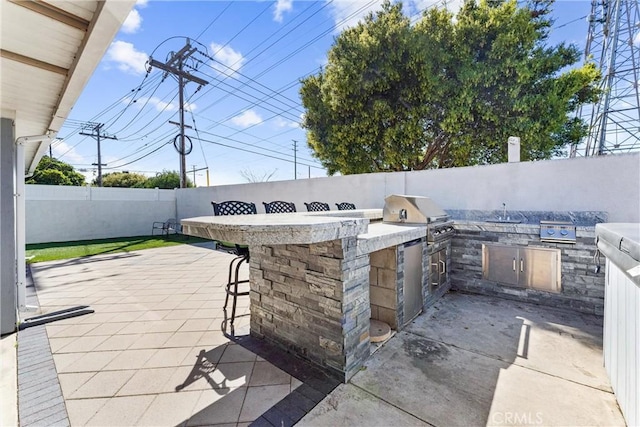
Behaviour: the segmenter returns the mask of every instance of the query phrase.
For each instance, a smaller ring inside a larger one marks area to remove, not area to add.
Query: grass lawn
[[[142,236],[91,240],[35,244],[30,244],[26,245],[26,250],[27,262],[29,263],[85,257],[94,255],[115,253],[170,246],[182,244],[206,242],[207,240],[185,235],[177,235],[173,234],[168,236]]]

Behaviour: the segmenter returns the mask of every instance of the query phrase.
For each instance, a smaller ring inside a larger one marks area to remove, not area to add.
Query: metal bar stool
[[[268,203],[266,202],[262,202],[265,208],[265,212],[268,214],[277,213],[291,213],[296,212],[296,207],[293,202],[279,201],[273,201]]]
[[[329,205],[328,204],[323,202],[313,201],[314,202],[305,203],[307,202],[304,203],[306,207],[308,212],[321,211],[329,211],[330,209]]]
[[[245,245],[240,245],[228,242],[219,241],[217,247],[226,252],[236,255],[236,257],[231,261],[229,266],[228,281],[225,287],[226,295],[225,301],[223,309],[226,312],[229,296],[233,297],[230,324],[233,325],[236,313],[237,297],[242,296],[249,295],[249,291],[239,292],[238,285],[244,283],[248,283],[250,280],[239,280],[239,270],[243,262],[249,262],[250,258],[249,248]],[[224,202],[211,202],[215,216],[228,215],[233,215],[256,214],[257,210],[255,204],[241,201],[226,201]]]
[[[336,203],[338,210],[355,210],[356,208],[355,204],[347,202],[342,202],[340,203]]]

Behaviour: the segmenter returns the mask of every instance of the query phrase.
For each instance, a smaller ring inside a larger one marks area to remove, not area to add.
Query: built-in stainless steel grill
[[[399,195],[390,195],[385,198],[385,203],[383,211],[383,221],[390,223],[427,224],[427,241],[432,242],[439,241],[451,237],[455,232],[452,221],[447,213],[428,197],[421,196]]]

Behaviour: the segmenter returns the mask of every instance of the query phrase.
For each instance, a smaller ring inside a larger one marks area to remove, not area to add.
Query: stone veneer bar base
[[[357,256],[356,240],[356,236],[307,245],[295,244],[250,247],[251,305],[251,335],[269,340],[333,372],[345,383],[360,369],[370,352],[369,328],[371,312],[369,297],[369,254]]]

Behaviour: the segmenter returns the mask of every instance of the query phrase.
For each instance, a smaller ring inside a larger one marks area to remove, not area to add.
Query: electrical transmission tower
[[[180,133],[174,140],[174,145],[180,156],[180,188],[186,188],[187,184],[186,167],[186,156],[191,152],[192,146],[191,141],[189,149],[186,148],[185,140],[190,138],[185,135],[185,127],[189,127],[184,124],[184,86],[190,81],[196,82],[201,86],[205,86],[208,82],[187,72],[183,68],[189,57],[198,50],[192,47],[188,38],[185,45],[179,52],[173,53],[166,63],[162,63],[152,58],[149,58],[149,63],[151,67],[156,67],[164,71],[166,75],[171,74],[177,77],[178,81],[179,97],[179,115],[180,121],[178,124],[180,128]]]
[[[106,166],[106,164],[103,164],[101,158],[101,140],[108,139],[116,140],[117,139],[115,135],[108,135],[102,131],[104,124],[88,122],[83,125],[80,135],[90,136],[96,139],[97,143],[97,163],[91,164],[95,166],[97,165],[98,169],[97,183],[98,187],[102,187],[102,166]]]
[[[589,30],[585,52],[585,60],[594,60],[602,71],[601,89],[602,93],[599,102],[590,106],[581,107],[578,113],[589,126],[589,133],[581,145],[572,147],[570,156],[582,155],[586,156],[601,155],[640,150],[640,9],[638,0],[592,0],[591,12],[589,16]]]

